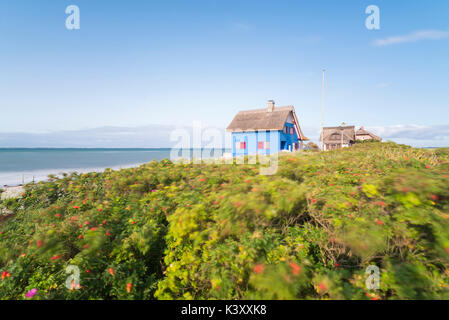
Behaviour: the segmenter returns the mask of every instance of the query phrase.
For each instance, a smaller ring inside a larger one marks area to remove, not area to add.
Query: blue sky
[[[277,105],[294,105],[305,134],[313,138],[317,136],[321,120],[321,69],[326,67],[326,125],[337,125],[342,122],[369,127],[393,140],[419,146],[424,145],[449,146],[449,1],[331,1],[295,1],[195,0],[173,1],[39,0],[1,0],[0,8],[0,146],[11,146],[13,133],[46,134],[70,130],[76,132],[104,127],[147,127],[153,125],[190,125],[196,120],[221,128],[226,127],[238,110],[265,107],[267,99],[274,99]],[[380,8],[380,30],[368,30],[365,26],[365,8],[372,3]],[[67,5],[77,5],[80,9],[80,30],[66,30]],[[16,146],[21,146],[21,142],[15,139]]]

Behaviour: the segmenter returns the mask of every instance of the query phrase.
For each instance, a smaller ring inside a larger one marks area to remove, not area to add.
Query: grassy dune
[[[27,186],[23,198],[3,201],[2,205],[15,213],[0,220],[0,299],[43,299],[346,299],[449,299],[449,153],[447,149],[423,150],[390,143],[363,143],[350,148],[322,153],[285,154],[280,157],[279,169],[274,176],[261,176],[257,165],[174,164],[167,160],[149,163],[136,168],[79,175],[73,174],[50,182]],[[73,290],[66,289],[67,269],[70,264],[80,269],[80,287]],[[380,269],[379,290],[368,290],[366,268],[376,264]]]

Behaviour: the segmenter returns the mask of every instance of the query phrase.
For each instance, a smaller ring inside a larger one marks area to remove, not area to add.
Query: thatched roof
[[[232,132],[243,132],[265,130],[282,130],[284,127],[289,115],[292,114],[299,137],[300,140],[309,140],[302,133],[298,123],[294,108],[293,106],[278,107],[274,107],[274,101],[270,110],[270,105],[268,108],[242,111],[238,112],[226,130]]]
[[[360,129],[356,131],[355,136],[356,134],[356,139],[360,136],[368,136],[372,139],[380,141],[383,139],[380,137],[364,129],[363,125],[362,127],[358,128]]]
[[[333,127],[325,127],[323,128],[324,138],[324,143],[336,144],[341,143],[342,139],[342,134],[343,136],[343,142],[344,144],[348,144],[352,141],[353,143],[355,140],[355,126],[347,126],[341,125],[343,126]],[[320,135],[320,142],[322,138],[322,135]]]

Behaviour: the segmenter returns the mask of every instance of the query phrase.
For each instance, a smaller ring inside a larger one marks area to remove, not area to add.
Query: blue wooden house
[[[277,153],[281,151],[295,151],[303,149],[303,142],[308,140],[303,134],[300,128],[295,111],[293,106],[279,107],[275,107],[274,100],[269,100],[267,108],[254,110],[240,111],[234,118],[226,130],[232,133],[232,149],[233,157],[251,154],[268,154]]]

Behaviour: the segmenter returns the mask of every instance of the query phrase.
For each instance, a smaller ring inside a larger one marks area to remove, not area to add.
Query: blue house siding
[[[259,154],[266,155],[271,153],[275,153],[279,152],[280,139],[281,131],[255,131],[251,132],[232,132],[232,143],[233,157],[239,156],[243,156],[251,154]],[[258,142],[269,142],[269,149],[258,149]],[[239,149],[236,147],[237,143],[242,143],[240,142],[245,142],[245,149]]]
[[[299,148],[299,142],[296,130],[294,130],[294,134],[290,134],[290,128],[295,129],[294,125],[286,122],[287,132],[285,134],[283,130],[264,132],[266,131],[238,132],[232,132],[232,141],[233,157],[239,156],[243,156],[251,154],[261,154],[266,155],[272,153],[276,153],[282,150],[295,150],[295,142]],[[258,142],[269,142],[269,149],[258,149]],[[237,143],[245,142],[245,149],[237,149]]]
[[[294,148],[293,144],[295,143],[299,143],[299,139],[297,133],[293,124],[289,123],[285,123],[285,127],[287,127],[289,131],[291,127],[292,128],[294,129],[294,134],[289,134],[290,130],[286,135],[283,131],[280,131],[280,150],[293,150]]]

